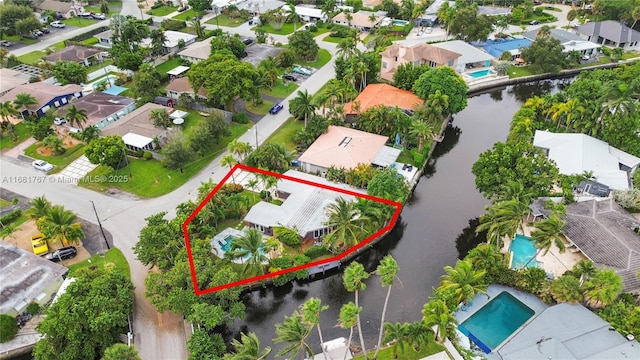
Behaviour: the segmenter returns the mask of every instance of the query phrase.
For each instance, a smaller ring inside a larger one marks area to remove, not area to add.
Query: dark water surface
[[[471,97],[466,109],[456,115],[446,131],[444,141],[436,147],[433,158],[404,209],[394,231],[372,249],[357,259],[369,271],[373,271],[384,254],[391,254],[398,261],[400,272],[392,291],[385,321],[393,322],[412,322],[421,319],[421,309],[439,283],[445,265],[453,265],[460,253],[464,254],[477,243],[474,231],[477,220],[488,203],[476,189],[471,168],[480,153],[492,147],[496,141],[505,141],[512,117],[526,99],[532,96],[557,91],[573,79],[566,79],[522,84]],[[247,318],[229,327],[226,336],[235,335],[239,331],[252,331],[257,333],[263,345],[273,346],[273,356],[284,344],[273,345],[271,340],[275,337],[275,324],[281,322],[305,301],[311,297],[317,297],[330,307],[320,318],[325,341],[341,336],[348,337],[348,331],[336,327],[340,306],[353,299],[353,294],[344,291],[340,272],[320,280],[293,284],[280,288],[257,291],[246,295]],[[367,287],[360,295],[361,317],[367,348],[373,348],[376,342],[386,290],[381,287],[378,276],[372,276],[366,281]],[[309,340],[313,347],[319,350],[319,342],[315,330]],[[357,331],[353,339],[357,341]]]

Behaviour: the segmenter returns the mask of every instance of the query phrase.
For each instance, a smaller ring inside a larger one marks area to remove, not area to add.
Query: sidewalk
[[[24,154],[24,150],[28,147],[37,142],[36,141],[32,136],[21,143],[6,151],[2,153],[3,156],[10,157],[17,159],[19,155],[20,156]]]

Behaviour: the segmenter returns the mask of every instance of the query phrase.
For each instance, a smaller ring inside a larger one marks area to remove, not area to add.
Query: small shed
[[[183,77],[190,68],[191,67],[185,66],[179,66],[167,72],[167,76],[168,75],[172,78],[174,78]]]

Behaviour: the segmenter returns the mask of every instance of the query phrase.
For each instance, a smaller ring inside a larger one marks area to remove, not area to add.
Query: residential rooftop
[[[422,99],[410,91],[399,89],[387,84],[370,84],[352,101],[344,105],[344,111],[347,115],[352,114],[361,113],[370,108],[380,105],[391,107],[397,107],[404,110],[412,110],[416,106],[425,103]],[[359,111],[355,110],[355,103],[359,103]]]

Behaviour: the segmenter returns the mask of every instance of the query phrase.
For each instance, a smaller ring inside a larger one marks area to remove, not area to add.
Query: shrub
[[[184,21],[170,19],[166,19],[162,21],[161,26],[164,30],[167,30],[178,31],[186,27],[186,22]]]
[[[13,339],[17,332],[17,328],[16,319],[8,315],[4,314],[0,314],[0,343],[4,343]]]
[[[6,226],[7,225],[15,221],[22,215],[22,211],[20,209],[16,209],[1,218],[0,217],[0,222]]]
[[[232,121],[239,124],[246,124],[250,121],[248,117],[245,112],[241,112],[239,113],[234,113],[232,116]]]
[[[34,302],[31,302],[27,307],[27,312],[28,312],[32,315],[37,315],[40,310],[40,305]]]
[[[307,29],[311,32],[314,33],[318,32],[318,27],[316,25],[312,25]]]
[[[320,245],[322,246],[314,246],[310,248],[304,252],[304,255],[312,259],[327,255],[330,255],[331,253],[325,245]]]
[[[241,193],[244,189],[244,187],[240,184],[228,183],[224,185],[223,185],[220,190],[221,193],[227,195]]]
[[[144,151],[143,155],[143,159],[147,160],[151,160],[153,156],[152,157],[152,153],[148,151]]]
[[[261,200],[269,202],[272,198],[271,192],[267,190],[263,190],[260,192],[260,196]]]
[[[287,245],[295,248],[299,247],[301,243],[300,238],[297,233],[293,230],[285,227],[279,227],[274,230],[279,240],[283,243]]]

